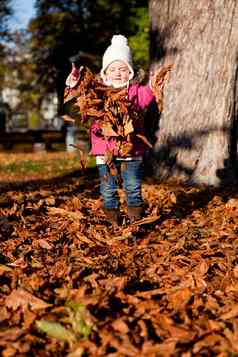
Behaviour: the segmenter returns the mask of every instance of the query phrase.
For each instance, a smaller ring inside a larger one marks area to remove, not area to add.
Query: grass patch
[[[80,159],[78,153],[68,153],[63,152],[59,153],[43,153],[11,154],[0,154],[0,173],[2,178],[6,176],[10,179],[14,177],[14,179],[25,177],[26,178],[36,177],[40,178],[53,177],[69,174],[70,172],[79,171],[81,170]],[[95,167],[95,158],[88,156],[87,159],[87,167],[90,168]]]
[[[12,173],[19,173],[17,172],[25,173],[30,172],[28,171],[35,172],[39,172],[43,170],[44,168],[44,164],[40,162],[36,162],[29,160],[18,163],[16,162],[12,162],[10,163],[5,165],[1,164],[0,167],[0,172],[3,171],[3,172]]]

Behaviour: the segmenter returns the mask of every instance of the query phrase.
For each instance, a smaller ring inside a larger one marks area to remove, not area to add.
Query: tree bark
[[[202,0],[198,1],[184,0],[150,0],[149,7],[151,23],[151,67],[173,64],[170,78],[164,88],[164,109],[161,115],[154,151],[153,163],[156,176],[161,178],[170,177],[177,177],[183,180],[191,180],[192,182],[216,185],[227,182],[236,177],[237,147],[238,93],[238,0]]]

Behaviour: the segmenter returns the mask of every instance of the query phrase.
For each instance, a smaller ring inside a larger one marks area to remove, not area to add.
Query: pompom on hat
[[[105,81],[105,72],[107,68],[112,62],[120,60],[126,63],[129,69],[129,80],[133,79],[134,73],[132,59],[131,51],[129,46],[128,45],[128,41],[126,37],[122,35],[114,35],[111,40],[111,44],[106,50],[103,56],[102,61],[102,68],[100,74],[102,79]]]

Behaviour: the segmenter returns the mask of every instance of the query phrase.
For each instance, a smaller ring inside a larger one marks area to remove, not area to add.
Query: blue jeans
[[[99,171],[100,183],[100,192],[103,198],[104,202],[104,208],[109,209],[115,209],[119,207],[118,185],[118,181],[122,178],[122,185],[125,191],[126,196],[126,200],[128,207],[142,207],[144,203],[142,197],[141,191],[142,177],[142,161],[138,160],[132,160],[130,161],[114,161],[118,171],[118,176],[112,176],[109,171],[107,165],[102,164],[97,166]]]

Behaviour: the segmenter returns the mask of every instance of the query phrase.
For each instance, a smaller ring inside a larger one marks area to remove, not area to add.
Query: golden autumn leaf
[[[45,309],[51,305],[36,297],[30,293],[23,289],[19,288],[14,290],[13,290],[10,295],[6,297],[5,303],[7,307],[16,310],[20,307],[26,307],[30,306],[32,310],[36,310]]]
[[[124,135],[126,136],[132,133],[133,133],[134,129],[134,127],[131,119],[127,121],[124,126]]]
[[[123,142],[120,146],[119,152],[120,150],[120,155],[123,157],[125,157],[129,155],[130,155],[130,154],[132,150],[133,146],[131,142]]]
[[[157,71],[153,77],[153,79],[151,85],[154,96],[158,106],[159,111],[162,112],[163,108],[163,91],[165,83],[169,78],[170,72],[172,68],[172,66],[171,64],[161,68],[158,70]]]
[[[101,127],[102,131],[102,134],[106,137],[114,137],[118,136],[118,135],[112,127],[112,124],[110,123],[104,122],[106,123],[102,123]]]

